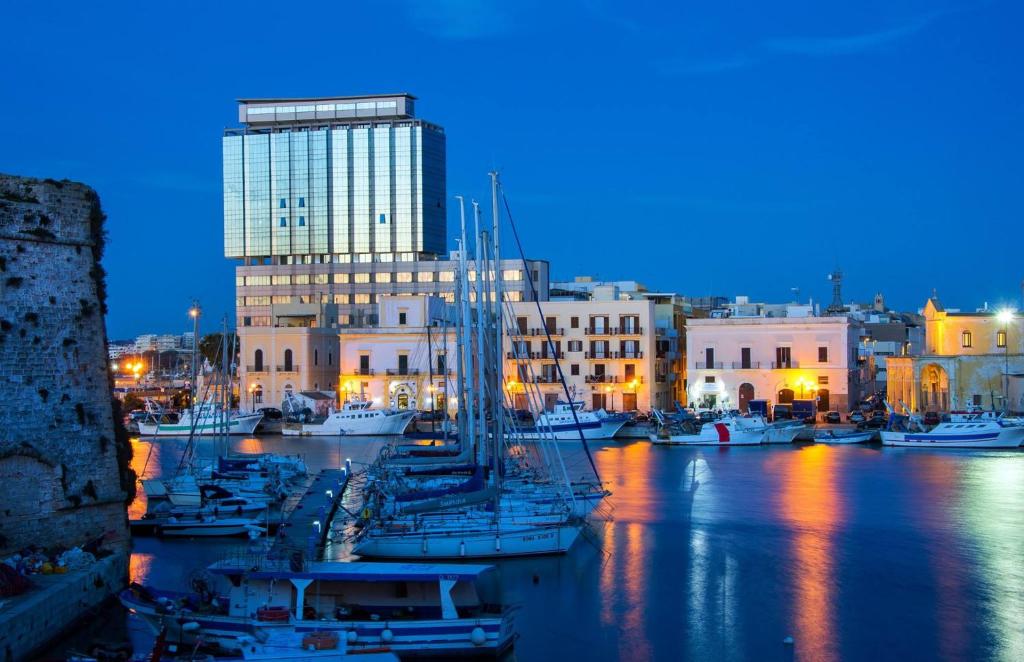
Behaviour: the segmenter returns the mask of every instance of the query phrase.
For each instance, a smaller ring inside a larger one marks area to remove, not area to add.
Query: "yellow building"
[[[901,400],[912,412],[955,411],[977,406],[987,409],[1019,411],[1024,410],[1021,375],[1024,371],[1024,317],[1016,313],[993,311],[966,312],[945,309],[934,295],[927,302],[923,312],[925,320],[925,350],[919,357],[889,357],[887,397],[895,407]]]

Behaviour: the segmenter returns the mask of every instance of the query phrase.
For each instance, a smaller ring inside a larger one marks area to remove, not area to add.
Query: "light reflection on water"
[[[562,658],[615,659],[829,660],[898,657],[909,659],[1024,659],[1024,563],[1024,453],[966,453],[846,447],[661,448],[642,442],[595,444],[595,460],[613,495],[613,518],[595,524],[602,549],[582,540],[567,556],[500,562],[500,576],[505,600],[522,607],[517,616],[516,658],[523,660]],[[131,574],[173,589],[185,586],[190,570],[221,557],[239,543],[138,539]],[[232,440],[232,447],[252,452],[303,453],[311,469],[339,466],[349,456],[357,466],[375,458],[381,439],[267,438]],[[133,467],[141,472],[152,445],[147,475],[173,472],[185,444],[182,440],[136,441]],[[563,444],[570,467],[586,466],[582,454]],[[212,458],[217,444],[202,439],[199,455]],[[782,643],[788,634],[796,640],[791,648]]]

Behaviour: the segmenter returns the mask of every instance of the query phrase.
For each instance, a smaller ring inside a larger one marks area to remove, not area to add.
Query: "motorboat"
[[[888,427],[880,432],[882,443],[888,446],[936,448],[1015,448],[1024,443],[1024,426],[1008,424],[998,419],[979,419],[966,422],[943,422],[928,431],[916,416],[910,417],[891,414]]]
[[[166,591],[134,584],[119,595],[122,604],[155,628],[166,626],[168,639],[189,644],[199,641],[212,642],[229,651],[239,651],[252,635],[258,637],[282,631],[303,635],[314,632],[336,634],[353,651],[368,647],[385,646],[402,657],[498,656],[514,643],[513,611],[481,597],[493,567],[485,565],[353,562],[308,562],[260,557],[247,557],[215,563],[206,569],[210,575],[227,579],[227,594],[218,593],[211,584],[215,579],[194,581],[191,593]]]
[[[194,516],[169,517],[155,520],[152,524],[157,535],[173,537],[223,537],[246,536],[253,532],[261,534],[264,530],[261,525],[264,520],[242,517],[219,517],[215,515],[200,515]]]
[[[794,442],[808,427],[800,420],[778,420],[766,425],[763,439],[763,443],[769,444],[788,443]]]
[[[873,438],[873,432],[869,431],[855,430],[817,430],[814,435],[814,439],[815,443],[839,444],[850,444],[867,443]]]
[[[414,410],[389,408],[383,409],[374,409],[371,402],[351,401],[345,403],[341,410],[331,410],[323,421],[310,423],[285,423],[281,433],[287,436],[366,436],[401,435],[418,412]]]
[[[552,410],[542,412],[533,418],[533,423],[518,427],[513,434],[520,439],[529,441],[544,440],[579,440],[581,433],[586,440],[609,439],[615,436],[628,420],[627,416],[583,410],[584,403],[558,401]]]

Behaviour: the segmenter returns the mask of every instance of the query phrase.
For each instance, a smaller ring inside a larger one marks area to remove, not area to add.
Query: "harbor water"
[[[597,468],[612,493],[610,517],[594,523],[594,536],[580,540],[568,555],[499,562],[503,601],[517,605],[514,659],[647,660],[713,659],[717,660],[1024,659],[1024,451],[940,451],[857,446],[794,445],[733,448],[665,448],[638,441],[592,443]],[[171,589],[186,589],[192,574],[244,542],[136,538],[131,566],[132,580]],[[374,459],[384,439],[259,437],[232,440],[234,450],[303,454],[311,471],[339,466],[349,457],[356,468]],[[186,440],[134,441],[134,467],[147,478],[174,473]],[[562,443],[570,474],[584,475],[589,466],[578,444]],[[142,646],[147,635],[141,622],[127,623],[133,641]],[[214,441],[201,439],[198,453],[213,456]],[[146,508],[142,499],[132,505],[133,518]]]

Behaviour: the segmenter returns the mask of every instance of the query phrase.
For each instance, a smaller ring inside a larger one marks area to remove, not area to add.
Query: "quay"
[[[278,557],[293,556],[299,552],[306,560],[318,560],[321,556],[330,531],[330,524],[338,509],[351,478],[350,467],[339,469],[323,469],[316,475],[296,502],[287,509],[270,550],[270,555]]]

